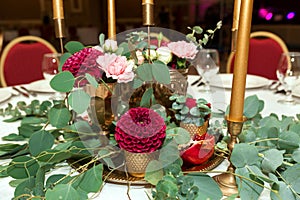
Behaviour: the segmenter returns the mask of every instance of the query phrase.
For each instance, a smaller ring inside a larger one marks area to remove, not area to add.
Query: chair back
[[[4,41],[4,38],[3,33],[0,29],[0,56],[1,54]]]
[[[250,34],[249,50],[248,65],[248,74],[251,74],[265,77],[269,79],[276,80],[277,78],[276,74],[276,70],[280,57],[283,52],[288,52],[288,49],[284,41],[278,36],[273,33],[264,31],[258,31]],[[231,52],[228,59],[227,64],[227,68],[226,70],[228,74],[233,72],[235,52]]]
[[[29,83],[38,80],[43,79],[43,76],[41,66],[43,55],[47,53],[57,53],[57,50],[47,41],[41,38],[36,36],[22,36],[14,39],[5,46],[0,62],[0,74],[1,84],[3,87],[8,86]]]

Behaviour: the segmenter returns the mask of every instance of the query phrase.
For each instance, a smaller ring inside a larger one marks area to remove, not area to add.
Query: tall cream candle
[[[252,14],[253,4],[253,0],[243,0],[241,3],[241,10],[239,20],[239,29],[237,39],[237,46],[234,65],[233,78],[231,97],[230,106],[229,119],[230,121],[241,122],[243,121],[243,112],[244,104],[245,90],[247,70],[248,64],[249,42],[251,28]]]
[[[53,19],[64,19],[63,5],[63,1],[61,0],[54,0],[52,1],[53,5]]]

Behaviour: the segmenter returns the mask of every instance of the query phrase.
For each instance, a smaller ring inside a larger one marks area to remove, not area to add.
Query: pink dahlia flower
[[[120,83],[126,83],[132,81],[134,77],[133,66],[134,68],[134,61],[132,60],[127,61],[127,58],[124,56],[120,56],[113,54],[109,54],[105,53],[104,55],[100,56],[96,60],[102,70],[105,71],[107,77],[110,78],[116,79]]]
[[[121,148],[134,153],[148,153],[153,152],[159,148],[160,148],[163,143],[164,139],[166,135],[166,126],[162,117],[158,113],[148,108],[137,107],[139,108],[132,108],[123,115],[121,117],[117,124],[115,131],[115,138],[120,147]]]
[[[192,44],[194,43],[189,43],[185,41],[178,41],[176,42],[172,42],[168,43],[168,47],[172,52],[174,54],[178,57],[181,58],[193,59],[197,56],[196,55],[198,52],[196,45]]]
[[[102,77],[102,73],[96,60],[98,56],[103,55],[103,52],[100,51],[94,48],[85,48],[75,53],[72,56],[67,59],[62,67],[63,72],[64,71],[68,70],[72,73],[74,77],[84,77],[86,73],[88,73],[93,76],[96,80],[98,80]],[[79,82],[80,86],[87,84],[87,80],[79,79],[75,79]],[[77,82],[75,83],[77,86]]]

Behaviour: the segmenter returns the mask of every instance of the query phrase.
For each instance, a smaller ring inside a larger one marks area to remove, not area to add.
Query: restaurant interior
[[[0,0],[0,200],[27,199],[65,200],[82,199],[108,200],[112,199],[145,200],[179,199],[186,200],[212,199],[257,200],[300,200],[300,0],[69,0]]]

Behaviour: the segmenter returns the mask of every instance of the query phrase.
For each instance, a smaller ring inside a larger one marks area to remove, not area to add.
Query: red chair
[[[8,86],[29,83],[38,80],[43,79],[41,67],[42,60],[45,53],[57,53],[57,50],[47,41],[39,37],[35,36],[22,36],[12,40],[4,49],[1,57],[0,64],[0,74],[1,84],[3,87]]]
[[[250,38],[249,54],[248,63],[248,74],[251,74],[265,77],[269,79],[276,80],[277,78],[276,73],[276,69],[279,61],[280,55],[284,52],[288,52],[288,48],[282,39],[276,35],[270,32],[262,31],[259,31],[251,33]],[[234,51],[229,56],[227,63],[226,73],[233,73],[234,61]]]

